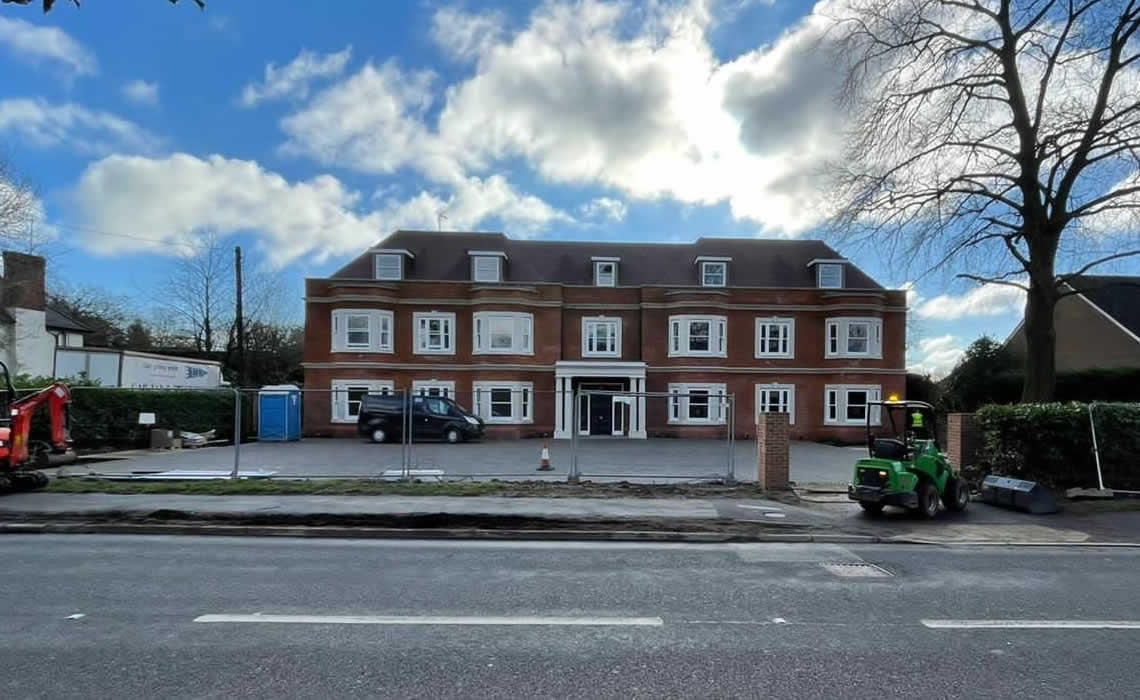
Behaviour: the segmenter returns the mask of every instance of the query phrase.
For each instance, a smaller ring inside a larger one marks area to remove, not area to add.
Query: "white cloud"
[[[949,295],[940,295],[925,301],[918,305],[915,312],[919,318],[947,321],[960,319],[965,317],[992,316],[1021,311],[1025,302],[1025,294],[1023,290],[1012,286],[987,283],[976,287],[959,296]]]
[[[109,236],[79,233],[85,248],[107,255],[143,251],[177,255],[207,231],[223,236],[245,231],[255,233],[272,264],[283,265],[304,255],[318,262],[333,254],[355,253],[394,229],[406,226],[431,227],[442,209],[458,227],[473,228],[486,219],[497,219],[525,231],[567,216],[536,198],[517,193],[502,177],[468,178],[443,195],[423,192],[406,201],[386,200],[376,209],[362,210],[362,196],[327,174],[294,183],[252,161],[229,159],[216,155],[203,159],[185,153],[162,158],[112,156],[89,165],[69,196],[76,216],[90,229],[127,235]]]
[[[445,7],[438,10],[433,17],[432,36],[437,45],[453,58],[460,60],[469,60],[478,56],[499,40],[504,31],[506,16],[500,11],[486,11],[478,13],[469,13],[457,7]]]
[[[24,144],[42,148],[62,145],[83,154],[105,154],[113,152],[147,152],[156,149],[160,140],[149,132],[130,121],[106,112],[93,110],[73,103],[52,104],[42,99],[15,98],[0,101],[0,134],[13,135],[22,139]]]
[[[348,46],[337,53],[320,54],[304,48],[290,63],[280,67],[273,63],[266,64],[263,82],[247,84],[244,88],[239,103],[245,107],[252,107],[264,101],[288,98],[306,98],[312,83],[318,80],[336,77],[342,73],[351,57],[352,47]]]
[[[919,351],[922,356],[918,361],[908,366],[908,371],[932,375],[936,377],[944,376],[953,368],[964,353],[964,349],[960,344],[957,337],[953,335],[943,335],[938,337],[922,339],[919,343]]]
[[[64,31],[55,27],[41,26],[19,19],[0,17],[0,46],[5,46],[14,58],[33,64],[44,62],[62,65],[72,76],[93,75],[98,73],[98,63],[94,54]]]
[[[627,213],[627,207],[623,201],[607,197],[598,197],[584,204],[579,207],[579,211],[586,219],[606,219],[616,222],[623,221]]]
[[[140,79],[136,79],[125,84],[122,88],[122,94],[124,98],[130,102],[141,105],[156,105],[159,101],[159,84],[156,82],[148,82]]]
[[[593,0],[542,3],[520,30],[508,35],[500,18],[492,13],[474,15],[450,8],[436,12],[433,36],[449,52],[474,61],[475,73],[468,79],[438,89],[433,72],[402,70],[390,62],[378,67],[371,65],[325,91],[281,123],[288,138],[282,152],[311,157],[322,163],[379,175],[410,167],[437,182],[452,182],[521,159],[549,182],[608,187],[636,201],[669,198],[689,205],[728,203],[735,217],[757,222],[770,233],[795,234],[819,223],[822,211],[813,173],[837,147],[836,115],[828,88],[836,80],[834,67],[818,53],[820,22],[809,18],[776,43],[722,64],[707,41],[713,20],[708,0],[651,3],[647,7]]]

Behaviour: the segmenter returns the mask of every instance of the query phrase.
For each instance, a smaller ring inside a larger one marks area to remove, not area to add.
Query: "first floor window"
[[[415,349],[417,353],[438,354],[454,354],[455,314],[451,313],[434,313],[418,313],[414,315],[416,328]]]
[[[795,390],[794,385],[767,384],[757,384],[756,389],[756,407],[757,413],[787,413],[789,417],[789,424],[795,424],[795,410],[794,406]]]
[[[621,352],[620,344],[621,324],[621,319],[593,318],[583,318],[583,356],[620,356]]]
[[[670,407],[669,422],[681,424],[724,424],[727,408],[726,384],[670,384],[668,388],[670,396]]]
[[[533,354],[533,315],[529,313],[495,312],[478,312],[473,315],[474,330],[473,349],[474,354]]]
[[[865,425],[869,415],[872,426],[880,423],[880,409],[876,406],[871,406],[870,402],[879,400],[881,395],[881,387],[877,385],[830,385],[825,388],[825,423],[839,425]]]
[[[826,320],[827,346],[826,357],[861,357],[882,358],[882,323],[881,319],[865,318],[838,318]]]
[[[672,316],[670,322],[669,356],[705,356],[726,357],[726,332],[727,318],[722,316],[703,317],[691,316]]]
[[[756,323],[756,350],[755,354],[756,358],[771,357],[790,358],[794,356],[794,320],[790,318],[757,318]]]
[[[332,352],[378,352],[389,353],[393,352],[393,312],[385,310],[351,309],[340,309],[332,311]]]
[[[392,381],[384,380],[336,380],[331,383],[332,397],[332,423],[355,423],[360,415],[360,410],[365,396],[372,394],[391,394],[394,390],[394,385]]]
[[[473,382],[473,392],[474,396],[473,407],[474,412],[488,423],[520,424],[533,422],[533,384],[529,382],[478,382]]]

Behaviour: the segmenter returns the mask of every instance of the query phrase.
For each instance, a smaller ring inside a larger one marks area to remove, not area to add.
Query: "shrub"
[[[1031,480],[1056,488],[1096,486],[1096,466],[1090,430],[1088,404],[1074,402],[985,406],[976,414],[981,436],[980,466],[989,473]],[[1140,453],[1140,404],[1096,404],[1094,412],[1103,478],[1107,486],[1124,489],[1140,489],[1140,468],[1134,465],[1135,456]]]
[[[233,429],[234,395],[227,390],[180,391],[146,390],[128,390],[97,388],[76,388],[72,393],[71,416],[71,433],[76,446],[89,449],[107,447],[123,448],[144,447],[149,444],[149,432],[152,427],[203,432],[214,429],[217,439],[232,439]],[[138,425],[139,413],[155,413],[156,422],[154,426]]]

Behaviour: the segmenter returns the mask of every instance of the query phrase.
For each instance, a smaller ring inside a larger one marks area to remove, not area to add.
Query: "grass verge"
[[[634,484],[626,482],[606,483],[510,482],[506,481],[394,482],[365,479],[294,480],[230,480],[226,479],[195,481],[114,481],[77,478],[54,479],[44,491],[56,493],[161,494],[203,495],[353,495],[376,496],[481,496],[557,498],[561,497],[594,498],[777,498],[781,500],[795,499],[793,494],[765,494],[752,485],[694,484]]]

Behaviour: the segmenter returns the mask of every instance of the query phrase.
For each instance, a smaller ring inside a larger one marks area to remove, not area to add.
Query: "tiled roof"
[[[808,267],[810,261],[838,259],[842,257],[827,244],[816,240],[702,238],[692,243],[632,243],[511,239],[500,233],[397,231],[330,276],[335,279],[374,279],[373,256],[376,249],[406,249],[416,257],[405,264],[405,280],[468,281],[472,278],[469,251],[501,251],[508,256],[504,269],[504,282],[544,283],[593,285],[593,256],[621,258],[618,269],[618,286],[660,285],[665,286],[699,286],[698,266],[694,262],[698,256],[731,257],[728,286],[807,288],[816,286],[814,269]],[[845,276],[845,288],[879,290],[881,286],[852,264],[847,264]]]
[[[1072,288],[1082,294],[1090,301],[1135,335],[1140,336],[1140,277],[1132,276],[1098,276],[1086,275],[1073,278],[1069,283]]]

